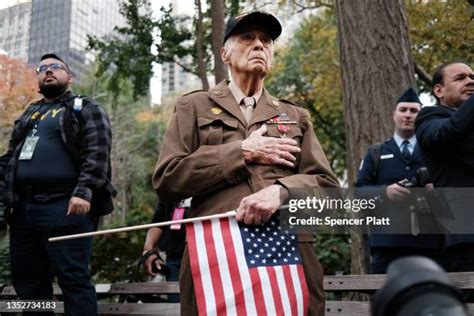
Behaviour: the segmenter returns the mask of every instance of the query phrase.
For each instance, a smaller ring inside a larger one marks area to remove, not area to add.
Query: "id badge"
[[[173,221],[180,220],[184,218],[185,209],[184,208],[176,207],[173,212],[172,219]],[[181,229],[181,224],[172,224],[170,227],[171,230],[177,230]]]
[[[27,137],[24,143],[19,156],[19,160],[31,160],[33,156],[34,151],[39,140],[39,136],[31,136]]]

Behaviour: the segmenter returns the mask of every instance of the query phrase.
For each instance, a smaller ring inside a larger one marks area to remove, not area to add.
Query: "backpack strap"
[[[376,178],[378,174],[378,169],[380,160],[380,156],[382,144],[375,144],[370,146],[369,147],[369,153],[371,158],[373,162],[373,166],[374,166],[372,174],[373,177]]]

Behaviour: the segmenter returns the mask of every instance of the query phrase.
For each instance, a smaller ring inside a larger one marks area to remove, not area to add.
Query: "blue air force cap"
[[[403,102],[408,102],[417,103],[421,104],[421,102],[416,91],[411,87],[410,87],[401,95],[397,102],[397,104]]]

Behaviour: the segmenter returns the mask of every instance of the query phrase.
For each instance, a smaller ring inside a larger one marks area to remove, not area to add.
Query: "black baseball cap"
[[[273,15],[269,13],[261,11],[253,11],[255,12],[244,13],[239,15],[235,17],[231,17],[228,21],[226,27],[224,38],[224,44],[229,37],[237,32],[244,27],[248,25],[255,25],[260,27],[268,33],[274,41],[282,33],[282,27],[280,23],[277,18]]]

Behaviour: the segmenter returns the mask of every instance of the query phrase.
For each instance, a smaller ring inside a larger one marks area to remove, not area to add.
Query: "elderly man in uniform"
[[[227,25],[221,55],[223,60],[231,69],[231,81],[224,81],[208,91],[198,91],[179,98],[165,138],[153,179],[154,186],[161,200],[178,200],[192,196],[191,216],[202,216],[237,209],[237,219],[247,224],[257,225],[268,220],[289,194],[289,188],[305,188],[337,187],[338,183],[315,135],[308,112],[285,100],[280,100],[270,95],[264,87],[264,79],[272,65],[274,41],[281,33],[281,25],[273,15],[262,12],[253,12],[230,19]],[[306,239],[299,238],[298,242],[310,295],[309,314],[324,315],[324,296],[322,286],[323,271],[313,250],[312,238]],[[197,314],[197,309],[187,250],[185,250],[180,278],[181,298],[181,307],[183,315]],[[264,124],[272,122],[288,122],[280,124]]]

